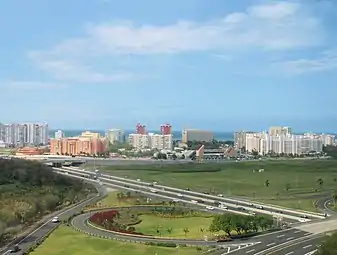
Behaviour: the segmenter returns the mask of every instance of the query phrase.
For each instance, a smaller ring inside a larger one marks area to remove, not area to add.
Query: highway
[[[121,186],[127,186],[135,188],[142,190],[156,190],[156,194],[168,195],[174,198],[182,198],[182,195],[185,199],[187,198],[193,200],[203,200],[205,203],[214,205],[214,201],[220,202],[231,210],[237,212],[239,211],[252,212],[264,214],[274,215],[278,217],[285,218],[293,222],[305,219],[301,218],[305,215],[308,217],[307,222],[311,219],[324,219],[325,217],[321,214],[317,214],[308,212],[296,211],[285,208],[282,208],[269,205],[259,204],[253,203],[251,202],[211,195],[193,191],[180,189],[175,188],[157,184],[153,187],[149,187],[151,183],[123,178],[109,175],[105,174],[100,174],[99,179],[110,183],[115,183]],[[54,168],[63,171],[68,171],[72,173],[76,173],[95,174],[91,171],[88,171],[73,167],[64,167],[60,169]]]
[[[126,236],[95,228],[87,224],[87,220],[90,216],[90,213],[86,213],[78,216],[73,219],[72,224],[78,229],[87,233],[91,233],[102,237],[123,239],[146,242],[147,241],[153,241],[157,242],[160,241],[194,245],[220,245],[224,247],[222,251],[213,253],[216,255],[223,255],[229,253],[234,253],[240,255],[246,254],[257,255],[277,254],[290,255],[312,255],[316,249],[316,243],[320,242],[322,238],[322,235],[315,235],[311,233],[293,228],[283,230],[250,238],[224,243],[219,243],[208,241],[208,242],[201,240],[179,240],[165,239],[157,240],[150,237],[138,237]],[[106,186],[116,187],[116,184],[110,184],[105,182],[97,181]],[[154,195],[150,192],[146,192],[150,195]],[[121,189],[125,189],[125,187],[120,186]],[[64,174],[64,172],[58,172]],[[168,196],[167,199],[171,199]]]
[[[275,234],[258,237],[255,239],[260,239],[260,242],[254,245],[245,247],[237,247],[233,249],[228,249],[223,251],[219,251],[212,254],[213,255],[224,255],[229,253],[235,255],[300,255],[310,255],[314,254],[317,250],[317,246],[323,241],[324,235],[315,235],[308,233],[298,232],[300,233],[294,233],[297,231],[291,230],[289,232],[285,232],[282,234],[277,233]]]
[[[61,223],[55,223],[51,222],[51,219],[56,216],[59,217],[60,221],[64,220],[68,218],[76,213],[80,211],[87,205],[91,203],[95,203],[101,199],[106,195],[106,188],[105,188],[98,184],[87,179],[86,181],[94,184],[98,191],[98,194],[73,206],[54,213],[50,215],[50,218],[39,227],[34,230],[26,236],[22,238],[15,240],[9,244],[5,246],[0,249],[0,255],[6,255],[10,254],[10,249],[12,249],[15,244],[18,244],[21,250],[14,254],[20,255],[49,232],[58,225]]]

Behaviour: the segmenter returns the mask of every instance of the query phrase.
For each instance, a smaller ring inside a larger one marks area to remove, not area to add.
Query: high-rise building
[[[206,142],[211,141],[214,139],[214,135],[212,132],[203,130],[191,129],[186,129],[182,130],[182,141],[183,143],[187,143],[189,141],[204,141]]]
[[[292,133],[291,130],[291,128],[290,127],[276,126],[272,126],[274,127],[270,127],[269,131],[269,135],[271,136],[280,135],[287,135]]]
[[[172,134],[151,134],[150,132],[149,137],[149,145],[151,149],[164,150],[172,150],[173,146],[173,143]]]
[[[122,130],[118,129],[111,129],[106,132],[106,136],[108,140],[111,144],[113,144],[117,142],[121,143],[125,141],[124,132]]]
[[[172,126],[169,124],[164,124],[160,126],[160,133],[163,135],[168,135],[172,134]]]
[[[62,130],[59,130],[55,132],[55,139],[60,139],[64,137],[64,134]]]
[[[73,137],[56,139],[50,139],[50,154],[69,155],[96,155],[105,152],[107,147],[107,138],[101,138],[99,133],[94,133],[88,131],[81,133],[81,135],[77,137]]]
[[[145,135],[146,133],[146,126],[142,124],[138,123],[137,122],[136,129],[136,134],[140,134]]]
[[[14,123],[12,124],[5,124],[0,126],[0,139],[8,146],[20,146],[20,147],[28,145],[33,146],[44,145],[48,144],[48,123],[38,124],[34,123],[30,123],[18,124]]]
[[[129,138],[129,143],[133,148],[140,149],[149,149],[150,147],[150,139],[149,135],[145,134],[130,134],[128,138]]]
[[[250,132],[243,131],[239,131],[234,133],[234,145],[235,149],[239,150],[240,149],[245,148],[246,144],[246,134],[248,133],[252,133]]]

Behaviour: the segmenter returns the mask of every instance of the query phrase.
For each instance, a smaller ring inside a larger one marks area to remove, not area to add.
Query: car
[[[255,216],[257,214],[255,212],[251,211],[249,213],[250,215]]]
[[[257,205],[256,208],[262,210],[264,209],[264,207],[260,205]]]
[[[220,197],[223,197],[223,194],[219,194],[216,196]]]
[[[57,217],[53,217],[51,221],[53,223],[57,223],[61,220],[58,219],[60,218],[56,216]]]
[[[157,193],[157,190],[153,189],[149,190],[153,193]]]
[[[179,194],[176,195],[179,197],[183,197],[183,195],[179,193]]]
[[[209,210],[214,210],[214,207],[210,206],[207,206],[206,209]]]
[[[218,237],[214,240],[216,240],[216,242],[228,242],[233,240],[229,237]]]
[[[11,252],[9,253],[15,253],[20,251],[19,245],[17,244],[15,245],[14,245],[12,249],[8,250]]]
[[[138,179],[135,181],[140,182],[141,182],[141,179]]]
[[[192,203],[197,203],[199,202],[195,200],[191,200]]]

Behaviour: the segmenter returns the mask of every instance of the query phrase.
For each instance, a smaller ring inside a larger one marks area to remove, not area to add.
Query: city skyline
[[[128,129],[138,122],[146,123],[149,129],[168,121],[173,127],[234,131],[239,129],[259,130],[272,125],[290,125],[296,130],[308,130],[318,132],[332,132],[337,130],[337,116],[335,109],[337,71],[337,36],[334,25],[337,21],[337,1],[289,1],[253,0],[243,1],[203,0],[172,1],[163,3],[153,0],[145,0],[140,3],[131,0],[59,1],[48,3],[42,0],[26,1],[13,0],[4,2],[0,11],[0,22],[5,40],[1,41],[3,67],[0,72],[0,89],[4,95],[2,103],[9,106],[1,115],[3,122],[28,122],[47,121],[51,127],[67,129],[107,129],[113,126]],[[79,5],[82,11],[78,12]]]

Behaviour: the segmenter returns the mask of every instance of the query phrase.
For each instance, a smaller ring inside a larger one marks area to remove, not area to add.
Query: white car
[[[58,223],[60,221],[58,217],[53,217],[51,221],[53,223]]]
[[[183,195],[181,194],[177,194],[178,197],[183,197]]]
[[[153,189],[149,190],[154,193],[157,193],[157,190]]]
[[[223,194],[218,194],[218,197],[223,197]]]
[[[206,209],[210,210],[214,210],[214,207],[210,206],[207,206]]]
[[[191,202],[196,204],[197,203],[199,202],[195,200],[191,200]]]

